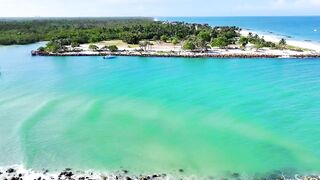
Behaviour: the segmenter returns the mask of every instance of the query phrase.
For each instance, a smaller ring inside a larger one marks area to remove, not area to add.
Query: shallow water
[[[130,57],[119,57],[113,60],[104,60],[100,57],[31,57],[29,52],[40,45],[36,45],[0,47],[0,162],[0,166],[15,164],[22,164],[29,168],[40,169],[44,168],[57,169],[68,167],[83,169],[116,170],[121,167],[136,172],[173,172],[183,168],[186,173],[206,175],[228,171],[245,172],[250,173],[289,169],[295,169],[299,171],[320,171],[320,70],[320,59],[299,60],[291,59],[205,59]]]

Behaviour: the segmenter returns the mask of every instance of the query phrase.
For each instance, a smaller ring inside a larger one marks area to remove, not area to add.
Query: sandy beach
[[[225,58],[316,58],[320,57],[320,45],[313,44],[308,42],[290,41],[290,45],[306,49],[307,50],[302,51],[298,51],[286,49],[284,50],[267,48],[263,48],[257,49],[252,45],[249,44],[245,49],[241,49],[238,45],[232,45],[225,49],[213,47],[214,48],[209,48],[206,52],[192,51],[187,51],[182,49],[182,43],[174,45],[171,43],[166,43],[159,41],[151,41],[152,45],[148,46],[145,50],[141,50],[141,47],[138,45],[130,45],[119,40],[115,40],[111,41],[103,41],[94,44],[100,49],[106,46],[115,45],[118,47],[118,51],[112,52],[105,50],[94,51],[89,49],[89,44],[83,44],[76,48],[73,48],[67,45],[67,51],[65,52],[53,53],[34,51],[33,50],[32,55],[49,56],[104,56],[108,55],[123,56],[143,56],[166,57],[202,57]],[[268,35],[265,39],[273,42],[277,42],[280,40]],[[241,34],[246,35],[250,32],[248,31],[241,31]]]
[[[288,45],[289,45],[302,48],[309,49],[318,52],[320,52],[320,43],[304,41],[301,41],[289,39],[287,38],[286,40]],[[281,39],[281,37],[274,35],[262,33],[257,32],[249,30],[242,30],[240,33],[244,36],[249,36],[247,35],[251,32],[253,34],[258,34],[259,36],[263,36],[266,41],[270,41],[276,43],[278,43]]]

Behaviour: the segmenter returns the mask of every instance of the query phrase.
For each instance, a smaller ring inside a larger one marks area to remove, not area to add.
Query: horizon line
[[[257,17],[320,17],[320,13],[319,15],[244,15],[226,16],[184,16],[0,16],[0,18],[196,18],[215,17]]]

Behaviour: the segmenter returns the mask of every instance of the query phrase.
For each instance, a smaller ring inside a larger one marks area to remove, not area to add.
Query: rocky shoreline
[[[158,173],[146,175],[136,175],[132,174],[127,170],[121,170],[117,172],[111,173],[103,173],[92,171],[76,171],[70,168],[67,168],[59,172],[52,172],[48,170],[44,169],[41,171],[35,172],[37,171],[27,170],[21,166],[17,165],[16,166],[4,167],[0,168],[0,180],[178,180],[176,179],[183,180],[223,180],[279,180],[320,180],[320,175],[300,175],[296,173],[292,172],[285,172],[277,171],[264,175],[248,175],[237,173],[226,173],[222,176],[210,176],[204,177],[185,175],[183,169],[177,170],[177,175],[171,175],[164,173]]]
[[[85,52],[79,52],[57,53],[51,53],[39,51],[32,51],[31,54],[33,56],[106,56],[110,55],[115,56],[129,56],[150,57],[173,57],[194,58],[320,58],[320,53],[312,53],[304,54],[306,53],[301,53],[286,55],[275,54],[255,53],[231,53],[227,54],[223,53],[170,53],[138,52],[130,52],[126,51],[122,52],[89,52],[91,53]]]

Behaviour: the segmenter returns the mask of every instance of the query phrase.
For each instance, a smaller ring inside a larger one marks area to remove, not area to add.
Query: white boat
[[[106,55],[108,56],[104,56],[103,59],[113,59],[117,57],[110,55]]]

